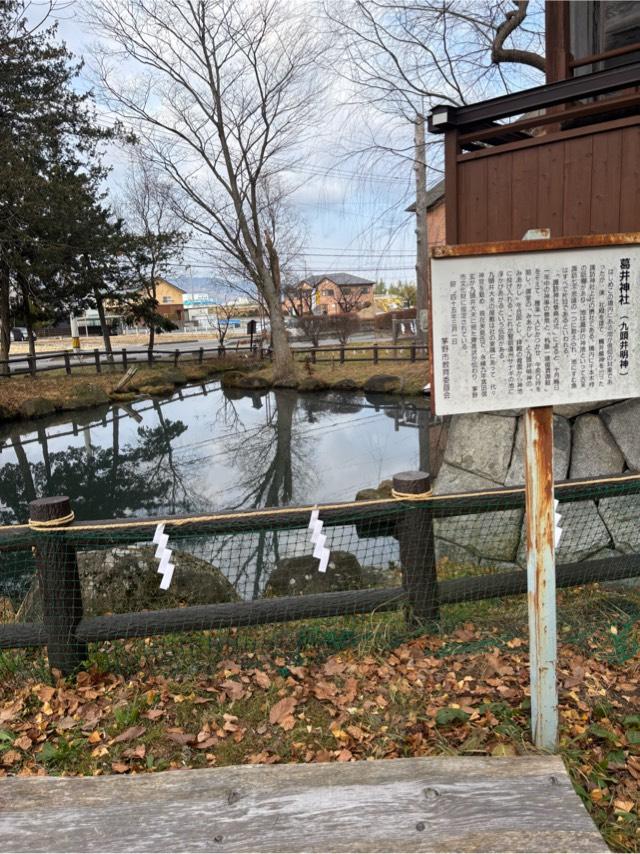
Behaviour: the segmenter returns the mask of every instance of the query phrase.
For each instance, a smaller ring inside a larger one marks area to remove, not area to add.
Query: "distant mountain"
[[[222,280],[212,276],[192,276],[179,275],[177,276],[171,276],[170,280],[182,288],[188,293],[209,294],[214,301],[223,301],[225,298],[234,293],[227,283]],[[236,292],[236,295],[241,295]]]

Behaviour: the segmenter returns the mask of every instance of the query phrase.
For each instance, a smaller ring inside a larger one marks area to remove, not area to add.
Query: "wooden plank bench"
[[[0,780],[0,851],[59,852],[77,851],[154,852],[208,851],[217,852],[404,852],[425,851],[602,852],[609,851],[573,789],[559,756],[535,756],[513,758],[435,757],[336,764],[246,766],[92,778],[5,778]]]

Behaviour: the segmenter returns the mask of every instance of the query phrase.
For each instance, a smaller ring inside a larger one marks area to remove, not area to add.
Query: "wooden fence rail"
[[[366,613],[403,607],[409,621],[423,623],[436,619],[440,605],[524,594],[527,589],[526,571],[517,570],[443,580],[437,580],[432,520],[524,507],[524,488],[497,488],[483,493],[420,497],[414,500],[373,500],[321,508],[325,528],[354,525],[359,538],[393,537],[400,542],[402,586],[261,599],[250,602],[228,603],[90,617],[83,616],[77,576],[77,550],[90,546],[91,550],[147,541],[159,519],[151,518],[68,523],[54,531],[35,531],[23,525],[0,530],[0,551],[34,550],[44,614],[43,622],[0,625],[0,649],[48,645],[50,666],[69,672],[80,664],[88,642],[289,621],[301,619]],[[163,520],[173,541],[185,537],[307,527],[310,507],[273,508],[189,518]],[[564,588],[594,582],[640,577],[640,554],[565,564],[557,567],[557,587]],[[559,501],[579,501],[605,494],[609,496],[640,493],[640,475],[559,483],[556,488]],[[30,505],[31,519],[69,519],[68,498],[39,499]],[[406,472],[394,477],[395,488],[402,493],[428,494],[430,476],[421,472]]]
[[[64,370],[67,375],[71,375],[74,369],[93,367],[98,375],[104,369],[121,369],[125,374],[131,363],[140,362],[152,365],[159,362],[172,363],[176,368],[180,361],[197,360],[201,365],[207,357],[214,359],[237,355],[263,360],[272,358],[272,350],[258,346],[242,346],[238,343],[233,345],[184,349],[173,349],[155,348],[151,351],[147,350],[116,349],[111,353],[99,349],[54,351],[13,357],[8,360],[0,360],[0,378],[24,374],[34,376],[39,373]],[[426,348],[411,342],[404,344],[388,344],[375,342],[370,345],[327,345],[315,347],[293,347],[294,358],[308,359],[313,363],[371,362],[375,364],[384,361],[407,361],[414,362],[427,360]]]

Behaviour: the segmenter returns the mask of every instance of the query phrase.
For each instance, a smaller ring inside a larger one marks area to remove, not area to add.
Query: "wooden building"
[[[546,85],[462,107],[436,106],[429,117],[429,130],[445,135],[445,185],[446,241],[450,244],[520,240],[528,229],[549,227],[553,237],[634,231],[640,231],[640,3],[584,0],[555,0],[546,4]]]

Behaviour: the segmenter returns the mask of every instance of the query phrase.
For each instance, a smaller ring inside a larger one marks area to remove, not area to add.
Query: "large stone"
[[[329,388],[329,383],[322,379],[315,376],[308,376],[298,382],[298,392],[313,392],[324,391]]]
[[[584,413],[597,411],[603,407],[607,406],[613,401],[601,401],[596,402],[577,404],[567,404],[554,406],[554,413],[555,413],[566,418],[572,419]]]
[[[561,515],[560,527],[562,531],[560,542],[556,552],[556,564],[562,564],[583,561],[605,548],[611,547],[611,536],[598,512],[594,501],[585,501],[560,503],[558,509]],[[523,523],[522,536],[517,558],[517,562],[522,566],[526,566],[526,517]]]
[[[362,387],[356,381],[350,378],[344,378],[336,381],[331,384],[331,388],[334,390],[343,391],[354,391]]]
[[[433,523],[438,557],[446,556],[451,560],[461,559],[468,555],[468,560],[477,562],[479,558],[509,562],[515,559],[519,545],[523,511],[517,510],[496,511],[437,519]],[[461,469],[457,469],[445,462],[441,467],[434,485],[434,494],[444,494],[462,492],[466,493],[496,488],[496,484],[491,480]]]
[[[173,394],[175,387],[169,383],[156,383],[152,385],[144,385],[139,387],[139,392],[144,395],[153,396],[165,396]]]
[[[19,405],[18,410],[20,417],[29,419],[43,416],[54,412],[56,408],[54,402],[50,399],[38,397],[34,397],[24,401]]]
[[[640,470],[640,399],[631,399],[605,408],[600,411],[601,416],[625,458],[628,467],[633,470]]]
[[[554,481],[566,480],[571,454],[571,428],[567,419],[558,415],[554,415],[553,423],[554,433]],[[524,485],[524,418],[519,418],[512,457],[507,476],[505,482],[507,486]]]
[[[158,562],[154,557],[155,546],[125,546],[105,550],[79,551],[77,556],[82,595],[84,616],[91,616],[109,613],[121,613],[238,601],[239,597],[234,587],[219,569],[205,561],[181,550],[173,550],[171,558],[175,568],[170,588],[166,591],[159,589],[160,577],[157,572]],[[34,581],[17,614],[22,622],[42,619],[42,608],[38,586]]]
[[[574,423],[570,473],[570,478],[574,479],[617,474],[621,473],[625,466],[625,460],[613,437],[599,416],[595,414],[585,414],[578,417]]]
[[[365,391],[369,392],[390,393],[398,393],[402,391],[404,383],[403,379],[395,375],[377,374],[368,378],[365,382],[363,387]]]
[[[309,555],[281,558],[278,562],[269,579],[265,593],[268,596],[280,596],[317,593],[356,589],[367,586],[364,581],[362,568],[358,560],[353,554],[342,551],[332,551],[326,573],[318,572],[318,560]]]
[[[497,416],[491,414],[477,413],[452,417],[444,460],[452,465],[493,481],[494,485],[504,483],[512,453],[516,419],[512,417]]]
[[[235,371],[231,371],[222,375],[221,383],[223,387],[228,387],[248,389],[262,389],[270,387],[270,383],[268,379],[263,376],[247,374]]]
[[[640,495],[627,495],[615,497],[604,498],[599,501],[599,512],[612,537],[614,548],[623,553],[631,553],[640,552]]]

